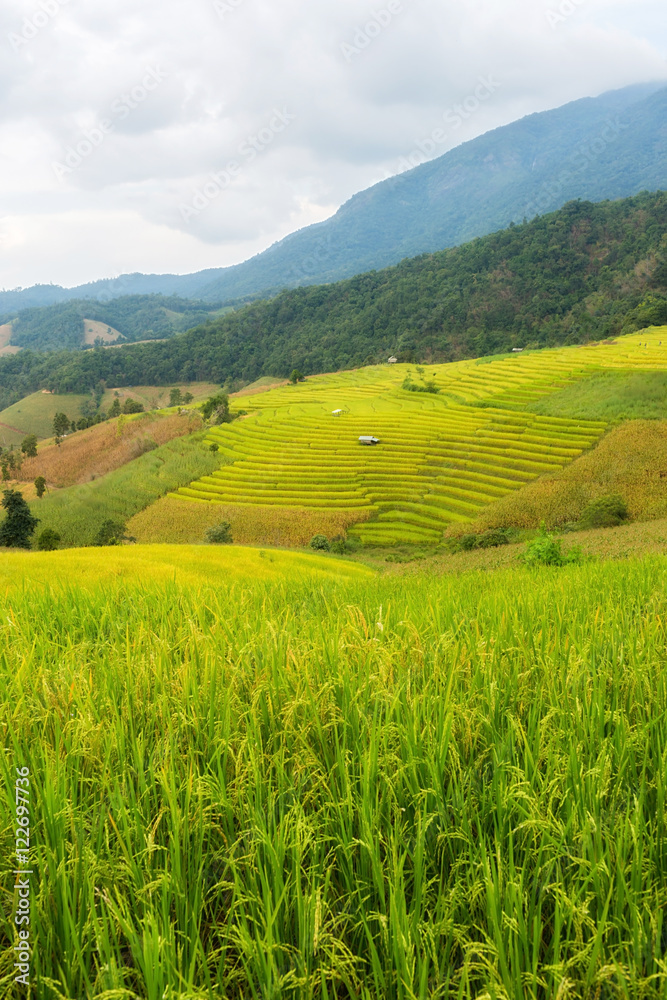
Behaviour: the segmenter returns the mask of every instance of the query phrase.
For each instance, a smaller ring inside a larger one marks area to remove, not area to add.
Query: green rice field
[[[664,827],[667,778],[667,561],[662,557],[543,570],[523,568],[453,577],[381,576],[330,557],[185,547],[16,554],[0,582],[0,724],[3,731],[1,828],[0,996],[41,1000],[265,1000],[565,1000],[657,1000],[667,995],[667,840]],[[31,988],[14,985],[15,768],[30,773]]]
[[[546,402],[601,373],[641,373],[667,371],[667,330],[656,329],[613,342],[435,366],[388,365],[308,379],[304,384],[284,386],[235,401],[235,406],[249,411],[243,419],[210,430],[207,441],[217,447],[226,465],[178,490],[178,496],[196,502],[359,512],[361,522],[348,531],[370,545],[390,545],[398,542],[437,543],[448,525],[473,520],[486,506],[548,472],[558,471],[597,443],[609,425],[605,419],[550,414]],[[410,391],[402,386],[407,376],[418,386],[434,383],[439,393]],[[379,437],[380,445],[368,448],[358,444],[361,434]]]

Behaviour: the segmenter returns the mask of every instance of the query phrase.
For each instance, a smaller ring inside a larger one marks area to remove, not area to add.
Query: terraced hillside
[[[253,412],[232,424],[211,428],[208,437],[226,463],[217,471],[180,490],[178,495],[198,502],[292,508],[354,511],[360,519],[349,532],[368,544],[391,544],[399,541],[436,543],[449,524],[471,520],[490,504],[547,473],[559,470],[597,443],[607,426],[603,421],[537,415],[527,408],[541,399],[605,368],[624,371],[667,369],[667,329],[656,330],[585,348],[568,348],[422,368],[396,364],[313,378],[299,385],[281,387],[236,403]],[[359,445],[360,435],[375,435],[381,442],[376,448]],[[422,390],[434,382],[438,393],[403,388],[406,379]]]

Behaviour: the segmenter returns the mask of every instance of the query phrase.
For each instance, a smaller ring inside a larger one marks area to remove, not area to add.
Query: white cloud
[[[183,272],[238,262],[301,226],[325,218],[354,193],[398,169],[400,160],[442,123],[444,111],[474,94],[480,78],[491,76],[502,84],[459,129],[453,129],[437,152],[526,114],[637,81],[667,78],[667,32],[660,0],[446,0],[435,5],[423,0],[285,0],[217,0],[192,0],[187,6],[180,0],[120,0],[104,7],[81,0],[5,0],[0,13],[0,285],[6,287],[44,281],[72,284],[130,270]],[[191,218],[183,219],[183,207],[230,164],[239,165],[232,181]],[[288,127],[269,135],[276,111],[294,116]],[[66,171],[53,170],[70,153]]]

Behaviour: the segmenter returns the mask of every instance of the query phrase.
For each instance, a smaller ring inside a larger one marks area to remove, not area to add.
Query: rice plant
[[[0,991],[4,997],[26,996],[13,988],[13,768],[29,766],[35,799],[32,831],[34,996],[45,1000],[313,998],[519,1000],[662,998],[667,992],[667,841],[664,836],[667,747],[665,558],[448,577],[381,577],[329,557],[234,549],[138,548],[109,553],[109,563],[93,551],[2,555],[0,649],[3,803]]]

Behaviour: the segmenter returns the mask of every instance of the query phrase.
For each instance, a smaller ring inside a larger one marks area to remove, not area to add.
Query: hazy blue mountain
[[[523,220],[555,210],[574,198],[596,201],[626,197],[647,190],[667,189],[667,87],[663,81],[635,86],[570,103],[558,109],[532,115],[469,141],[440,157],[354,195],[330,220],[300,230],[244,263],[224,269],[211,269],[186,276],[134,274],[64,290],[56,286],[41,286],[17,292],[0,292],[0,312],[75,298],[103,298],[156,293],[216,302],[271,293],[281,288],[329,282],[397,263],[405,258],[454,246]]]

